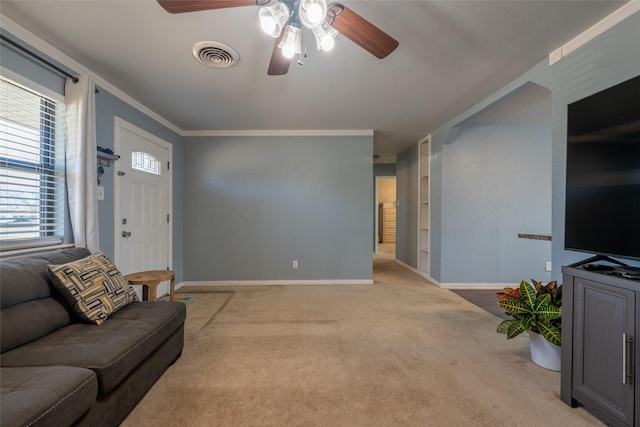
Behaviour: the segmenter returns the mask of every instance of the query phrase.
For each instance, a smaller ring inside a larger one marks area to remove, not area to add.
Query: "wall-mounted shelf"
[[[114,161],[118,160],[120,157],[119,155],[106,153],[107,152],[97,151],[97,184],[100,185],[101,178],[104,173],[104,167],[110,167]]]
[[[99,166],[107,167],[111,167],[112,162],[117,160],[121,157],[119,155],[111,154],[106,153],[98,151],[97,153],[98,163]]]

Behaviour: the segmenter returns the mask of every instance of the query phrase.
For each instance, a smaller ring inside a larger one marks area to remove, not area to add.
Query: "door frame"
[[[379,255],[379,244],[378,240],[379,236],[379,185],[381,180],[388,179],[394,179],[396,183],[396,197],[394,202],[397,207],[397,175],[375,175],[374,215],[374,254]],[[396,227],[397,225],[397,216],[396,218]]]
[[[375,255],[379,254],[379,207],[378,209],[379,201],[379,184],[380,176],[375,176],[374,207],[374,253]]]
[[[167,150],[169,165],[173,165],[173,148],[172,144],[132,124],[117,116],[114,116],[114,147],[115,153],[121,152],[122,144],[122,130],[126,130],[154,143]],[[167,210],[169,214],[167,245],[167,265],[169,269],[173,269],[173,223],[174,219],[173,204],[173,167],[168,167],[168,179]],[[117,230],[119,230],[117,213],[121,210],[121,189],[120,182],[117,178],[118,169],[116,163],[113,169],[114,195],[114,209],[113,213],[114,221],[114,232],[113,236],[114,242],[114,261],[116,264],[121,256],[117,239],[120,237]]]

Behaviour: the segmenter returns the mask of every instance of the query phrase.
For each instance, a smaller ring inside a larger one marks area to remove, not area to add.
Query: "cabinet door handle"
[[[623,334],[623,358],[622,362],[623,372],[623,384],[631,384],[633,377],[633,361],[634,357],[633,346],[633,336]]]

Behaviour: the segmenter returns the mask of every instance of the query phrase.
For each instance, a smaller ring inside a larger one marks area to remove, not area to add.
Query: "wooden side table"
[[[143,301],[157,301],[157,288],[160,283],[170,280],[170,300],[173,301],[174,297],[175,279],[175,275],[174,271],[168,270],[152,270],[148,271],[145,271],[128,274],[124,276],[124,279],[128,281],[131,285],[143,285]]]

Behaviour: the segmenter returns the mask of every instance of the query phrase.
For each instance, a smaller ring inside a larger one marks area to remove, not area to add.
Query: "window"
[[[132,169],[157,175],[161,175],[160,168],[160,161],[156,158],[148,153],[140,152],[132,152]]]
[[[0,82],[0,249],[5,250],[62,243],[64,215],[63,211],[64,185],[62,170],[56,167],[56,153],[64,159],[64,153],[56,142],[56,111],[59,107],[57,102],[1,77]]]

